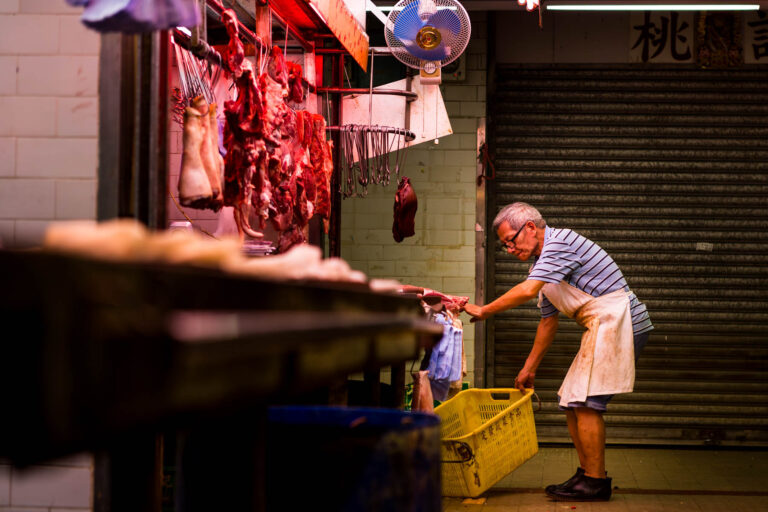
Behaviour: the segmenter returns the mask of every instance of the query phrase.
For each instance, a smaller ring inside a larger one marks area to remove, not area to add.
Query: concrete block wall
[[[72,8],[63,0],[0,0],[0,112],[4,112],[0,119],[0,242],[3,247],[25,247],[38,245],[49,222],[53,220],[95,218],[98,143],[98,58],[100,47],[100,35],[85,28],[79,21],[80,9]]]
[[[418,208],[415,220],[415,235],[397,244],[392,237],[393,207],[397,185],[394,175],[388,187],[370,186],[366,198],[350,198],[342,201],[342,229],[341,256],[355,268],[366,273],[369,277],[395,279],[402,283],[431,288],[449,294],[467,296],[474,302],[475,278],[476,167],[478,119],[485,116],[486,100],[487,19],[485,12],[471,12],[472,37],[467,50],[467,78],[460,82],[443,82],[440,86],[454,133],[440,140],[437,145],[431,142],[414,146],[408,150],[406,169],[400,173],[410,178],[418,199]],[[466,314],[462,314],[468,373],[464,380],[474,386],[474,328]]]

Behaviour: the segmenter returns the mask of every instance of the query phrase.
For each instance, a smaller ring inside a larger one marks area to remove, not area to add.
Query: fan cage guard
[[[471,36],[471,23],[466,10],[460,3],[454,0],[432,0],[437,10],[446,9],[453,10],[460,20],[461,28],[460,32],[455,35],[451,34],[446,43],[450,48],[450,53],[444,58],[438,61],[424,61],[408,52],[407,47],[392,32],[400,12],[406,7],[414,3],[424,2],[424,0],[402,0],[395,5],[389,15],[385,27],[385,34],[386,42],[394,57],[407,66],[417,69],[422,69],[425,62],[433,62],[442,67],[456,60],[465,50]]]

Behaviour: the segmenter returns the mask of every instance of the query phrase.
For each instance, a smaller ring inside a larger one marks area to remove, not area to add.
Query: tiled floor
[[[543,494],[543,486],[561,482],[570,477],[578,465],[575,452],[572,448],[542,447],[537,455],[502,480],[482,496],[486,501],[482,504],[466,504],[460,498],[443,498],[444,512],[466,511],[487,512],[499,511],[520,512],[550,512],[572,510],[578,512],[667,512],[671,511],[702,512],[768,512],[768,451],[761,450],[608,448],[606,454],[606,469],[613,479],[614,493],[611,501],[596,503],[570,502],[553,502]]]

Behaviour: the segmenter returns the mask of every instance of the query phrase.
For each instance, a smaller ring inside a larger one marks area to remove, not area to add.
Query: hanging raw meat
[[[237,79],[241,74],[243,69],[242,67],[244,62],[248,63],[245,59],[244,47],[239,37],[239,27],[236,15],[233,10],[226,10],[221,14],[221,19],[225,26],[229,39],[228,45],[222,56],[224,67]]]
[[[224,104],[225,125],[224,142],[227,152],[224,164],[223,204],[233,207],[235,220],[241,235],[262,236],[251,228],[251,222],[258,222],[259,228],[264,229],[267,219],[279,234],[278,249],[283,251],[305,240],[304,230],[313,213],[320,211],[327,223],[330,213],[330,179],[332,171],[331,151],[325,136],[325,122],[322,116],[292,111],[285,100],[303,101],[302,71],[300,65],[286,62],[282,50],[273,46],[266,63],[266,72],[257,77],[249,61],[244,58],[243,48],[238,36],[237,20],[233,12],[227,10],[223,18],[230,40],[224,55],[225,67],[233,75],[237,92],[237,99]]]
[[[310,156],[315,182],[316,192],[314,206],[314,213],[321,216],[325,221],[325,229],[327,233],[328,226],[327,223],[330,218],[331,204],[330,180],[333,169],[331,154],[332,147],[330,142],[326,140],[326,126],[324,118],[320,115],[316,114],[312,116],[312,136],[310,146]]]
[[[240,233],[256,238],[263,237],[262,233],[251,228],[250,219],[252,213],[256,216],[262,230],[268,215],[268,208],[271,201],[271,187],[266,175],[266,165],[267,153],[265,144],[260,138],[259,118],[260,106],[260,95],[250,69],[245,69],[236,81],[238,100],[225,102],[225,117],[227,121],[225,125],[224,141],[227,152],[224,171],[224,204],[233,207],[235,220]]]
[[[416,195],[407,177],[401,177],[395,197],[394,209],[393,237],[396,242],[400,242],[405,238],[415,235],[415,216],[418,204]]]
[[[262,95],[251,69],[244,69],[235,82],[239,97],[234,101],[225,102],[225,112],[235,117],[229,118],[231,127],[238,139],[242,139],[247,135],[261,138],[263,130],[263,114]]]
[[[310,149],[313,135],[313,127],[312,114],[302,110],[300,117],[298,136],[301,142],[300,149],[302,153],[299,158],[295,158],[297,165],[301,167],[303,176],[304,176],[306,195],[311,204],[314,204],[316,197],[316,186],[310,153]]]
[[[270,52],[269,59],[267,65],[267,73],[272,79],[283,87],[287,87],[288,83],[288,67],[285,60],[283,50],[274,45]]]
[[[291,193],[289,182],[283,182],[274,189],[273,200],[273,209],[270,218],[273,225],[276,231],[281,232],[286,231],[291,225],[293,218],[293,196]]]
[[[306,240],[302,230],[298,225],[292,225],[289,229],[281,233],[281,235],[278,241],[278,250],[280,253],[284,253],[292,247],[298,244],[304,243]]]
[[[302,81],[303,75],[302,67],[298,64],[291,61],[287,62],[288,72],[288,78],[289,100],[299,104],[304,100],[304,90]]]
[[[224,181],[224,206],[236,206],[242,189],[244,184],[241,179],[240,172],[244,164],[245,156],[245,150],[244,143],[231,132],[230,112],[225,111],[228,121],[225,125],[224,130],[224,143],[227,150],[225,158]]]
[[[303,174],[297,171],[292,178],[295,184],[291,185],[291,189],[294,190],[294,218],[300,226],[304,226],[307,224],[313,213],[313,204],[307,200],[306,193],[305,182]]]
[[[263,135],[265,140],[275,146],[279,145],[282,137],[281,129],[287,116],[288,118],[292,112],[285,102],[285,96],[286,87],[272,78],[268,72],[259,76],[259,87],[263,94]],[[281,59],[282,53],[278,53]]]
[[[218,186],[220,192],[218,200],[223,202],[223,187],[224,165],[224,160],[219,150],[219,128],[217,116],[217,103],[211,103],[209,107],[209,127],[208,127],[212,150],[214,156]]]
[[[245,178],[245,196],[242,202],[245,206],[252,206],[254,215],[257,217],[260,229],[264,229],[266,222],[269,217],[269,209],[272,201],[273,193],[272,189],[267,173],[266,167],[267,153],[265,143],[261,140],[257,140],[247,148],[247,163],[248,167]]]
[[[259,239],[264,234],[251,228],[251,215],[255,216],[262,230],[268,217],[272,194],[271,186],[266,176],[266,147],[262,139],[263,126],[262,121],[262,97],[249,61],[245,60],[243,46],[238,36],[239,31],[235,14],[228,9],[222,16],[230,38],[225,55],[225,67],[234,75],[237,92],[237,100],[225,102],[224,110],[226,119],[224,141],[227,152],[224,171],[224,204],[233,207],[235,219],[239,232]]]
[[[314,202],[316,198],[316,188],[313,168],[310,156],[310,147],[312,136],[312,122],[311,113],[304,111],[297,112],[297,133],[296,138],[299,143],[292,146],[296,174],[300,175],[308,212],[308,216],[307,220],[312,217],[314,210]]]

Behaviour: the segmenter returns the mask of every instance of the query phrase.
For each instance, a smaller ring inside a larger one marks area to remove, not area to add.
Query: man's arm
[[[479,306],[472,304],[467,304],[463,310],[473,317],[472,321],[479,320],[483,320],[494,314],[516,307],[536,297],[545,283],[537,280],[526,280],[516,285],[507,292],[492,302],[484,306]]]
[[[523,368],[519,373],[515,381],[515,387],[523,391],[525,387],[533,389],[536,371],[553,340],[557,330],[559,322],[557,313],[555,315],[540,319],[533,345]]]

